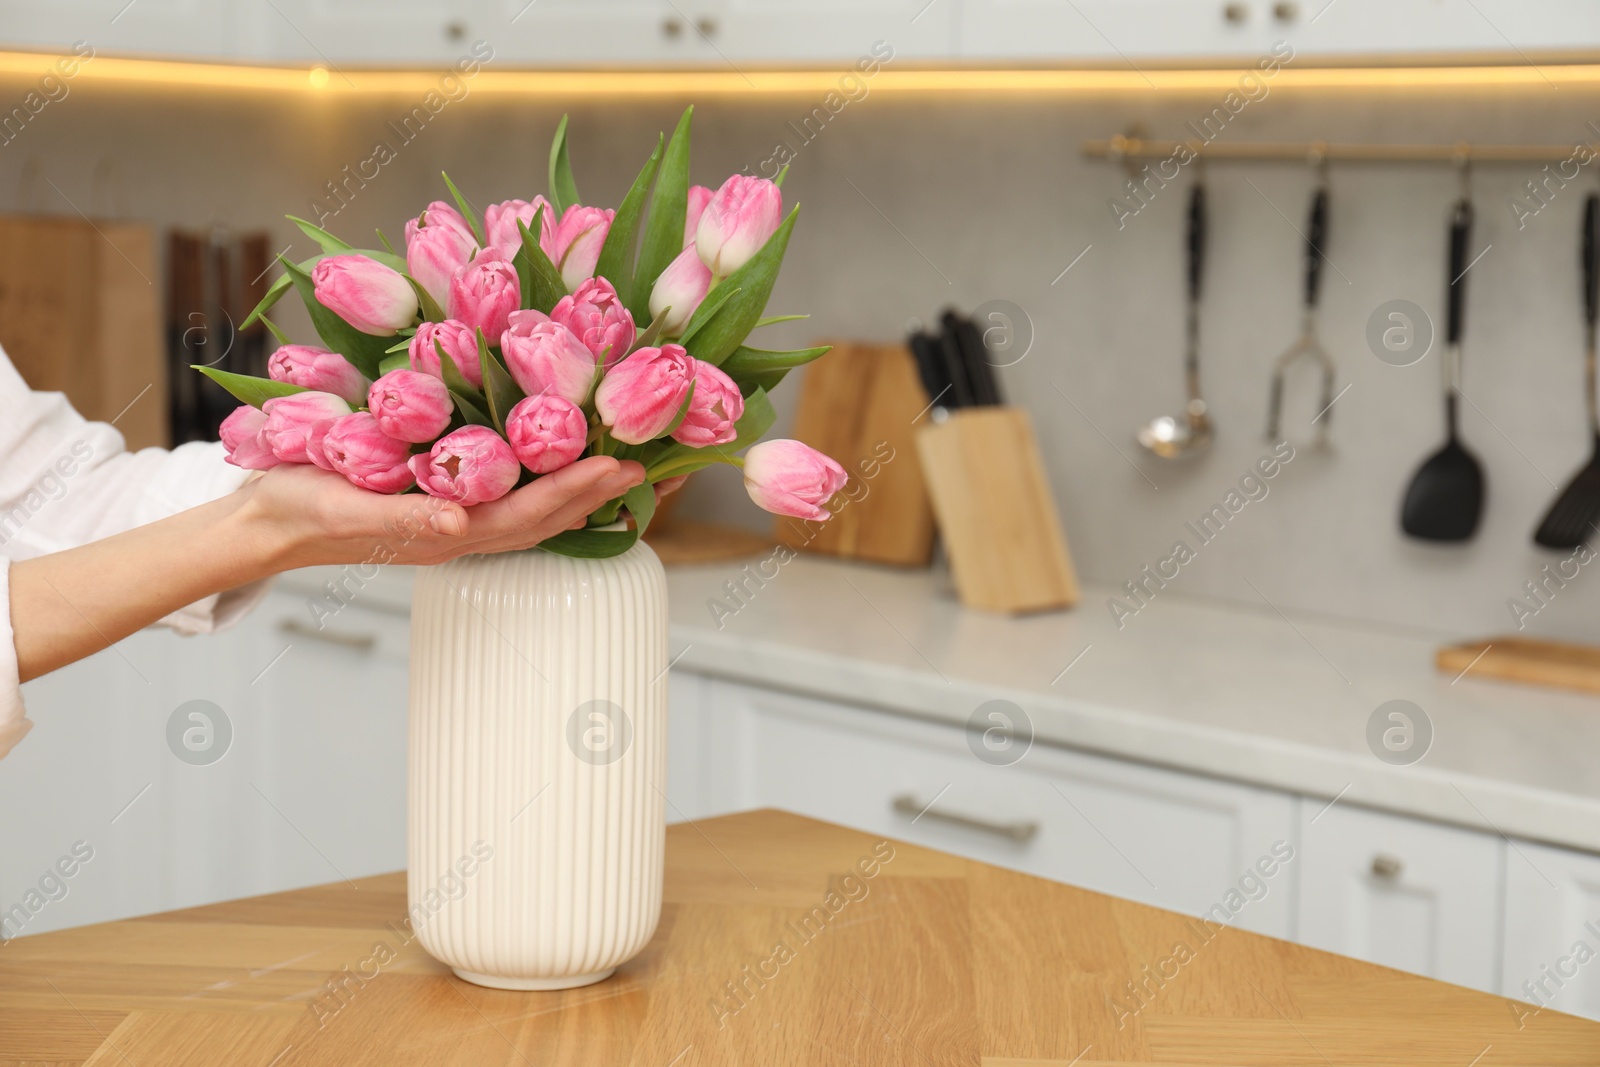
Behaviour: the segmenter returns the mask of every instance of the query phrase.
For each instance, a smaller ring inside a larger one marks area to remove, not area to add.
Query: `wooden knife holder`
[[[923,426],[917,434],[917,450],[960,600],[967,608],[1004,613],[1023,613],[1072,607],[1080,597],[1079,587],[1029,416],[1023,408],[990,406],[953,410],[944,421]]]

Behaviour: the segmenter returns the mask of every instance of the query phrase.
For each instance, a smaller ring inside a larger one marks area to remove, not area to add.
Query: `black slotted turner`
[[[1536,544],[1555,549],[1573,549],[1585,542],[1600,519],[1600,413],[1597,409],[1597,368],[1596,335],[1597,310],[1600,306],[1600,270],[1596,267],[1600,253],[1600,195],[1592,193],[1586,198],[1581,239],[1581,257],[1586,333],[1585,366],[1585,400],[1593,446],[1588,464],[1577,472],[1551,506],[1534,535]]]
[[[1402,503],[1401,526],[1406,534],[1417,539],[1442,542],[1468,541],[1476,532],[1484,505],[1485,483],[1481,462],[1461,443],[1458,427],[1459,390],[1467,249],[1473,218],[1472,202],[1464,196],[1456,203],[1451,219],[1449,235],[1447,307],[1447,348],[1441,363],[1444,383],[1447,438],[1445,445],[1426,460],[1414,475]]]

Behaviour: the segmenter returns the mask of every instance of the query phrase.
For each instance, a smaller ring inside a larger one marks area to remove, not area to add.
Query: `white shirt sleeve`
[[[239,487],[251,473],[227,463],[219,443],[188,443],[171,450],[151,448],[128,452],[121,434],[110,424],[87,421],[73,409],[63,394],[32,391],[0,348],[0,758],[29,730],[20,689],[7,578],[8,563],[71,548],[140,526],[223,496]],[[209,632],[232,625],[262,597],[268,583],[258,583],[207,597],[158,621],[184,635]]]

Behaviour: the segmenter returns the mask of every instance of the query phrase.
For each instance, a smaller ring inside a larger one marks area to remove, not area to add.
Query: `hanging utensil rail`
[[[1576,143],[1565,145],[1485,145],[1462,142],[1447,144],[1406,144],[1318,142],[1207,142],[1197,138],[1183,141],[1146,139],[1122,135],[1108,139],[1084,141],[1081,150],[1086,157],[1128,162],[1167,159],[1184,149],[1199,157],[1216,162],[1304,162],[1321,158],[1329,162],[1482,164],[1487,163],[1560,163],[1584,151],[1600,158],[1600,144]]]

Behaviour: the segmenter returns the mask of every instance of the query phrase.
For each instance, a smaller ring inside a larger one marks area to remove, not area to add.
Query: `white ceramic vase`
[[[413,600],[410,674],[408,898],[411,922],[423,947],[468,982],[507,989],[563,989],[601,981],[645,946],[659,921],[664,877],[667,614],[664,570],[651,548],[639,543],[621,556],[599,560],[574,559],[537,550],[466,558],[417,570]]]

